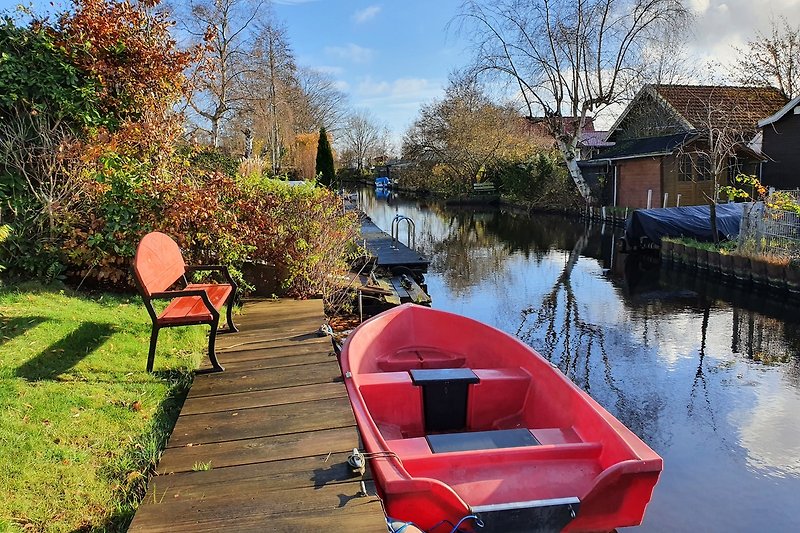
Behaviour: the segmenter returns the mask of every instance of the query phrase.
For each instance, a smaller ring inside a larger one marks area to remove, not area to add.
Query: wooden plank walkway
[[[383,511],[371,482],[366,482],[368,496],[363,495],[360,479],[351,477],[346,458],[359,441],[353,415],[329,339],[315,335],[323,320],[322,302],[318,300],[301,301],[281,300],[246,303],[243,316],[238,317],[239,333],[218,337],[218,356],[226,372],[197,375],[145,497],[128,531],[135,533],[163,531],[338,531],[380,533],[387,531]]]
[[[419,269],[426,271],[431,261],[423,255],[400,242],[393,243],[391,236],[382,230],[365,214],[361,219],[361,234],[366,244],[368,251],[377,258],[377,265],[390,268],[396,266],[406,266],[413,269]]]

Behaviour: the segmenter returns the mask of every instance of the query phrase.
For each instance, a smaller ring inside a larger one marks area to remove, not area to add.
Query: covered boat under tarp
[[[626,222],[625,231],[625,239],[628,246],[637,247],[649,242],[660,246],[662,237],[689,237],[701,241],[713,241],[710,218],[710,205],[698,205],[681,207],[646,209],[638,209],[631,214]],[[738,235],[741,221],[746,203],[730,203],[716,205],[717,221],[717,231],[719,240],[731,239]]]
[[[523,533],[553,531],[593,532],[640,524],[662,468],[662,459],[647,445],[535,351],[512,336],[473,319],[406,303],[363,323],[347,338],[340,357],[346,387],[377,486],[389,517],[404,522],[412,522],[425,531],[452,530],[488,533]]]

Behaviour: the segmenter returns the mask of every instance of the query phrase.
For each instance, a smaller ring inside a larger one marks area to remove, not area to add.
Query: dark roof
[[[724,125],[744,131],[755,130],[759,121],[774,114],[786,104],[787,99],[778,89],[771,87],[706,86],[702,85],[653,85],[653,90],[686,121],[695,129],[700,130],[706,129],[710,121],[714,127],[723,126],[719,122],[724,121]],[[709,110],[716,111],[710,115]]]
[[[633,139],[619,141],[612,147],[602,151],[592,159],[598,160],[607,159],[619,159],[663,155],[670,154],[682,145],[695,139],[699,136],[697,133],[689,132],[685,132],[676,134],[664,136]]]

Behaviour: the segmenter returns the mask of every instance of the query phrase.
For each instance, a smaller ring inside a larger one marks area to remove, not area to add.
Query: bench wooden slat
[[[170,303],[158,317],[159,322],[163,324],[171,324],[190,323],[200,320],[209,321],[213,319],[211,314],[200,297],[194,296],[174,298]],[[232,290],[232,286],[220,284],[203,285],[189,284],[186,289],[201,289],[206,291],[213,306],[218,309],[223,306]]]
[[[496,185],[492,182],[482,182],[478,183],[473,183],[473,192],[484,192],[488,193],[496,191]]]
[[[149,296],[154,293],[165,291],[185,274],[186,266],[177,243],[167,235],[159,232],[153,232],[145,236],[137,247],[134,272],[142,289]]]

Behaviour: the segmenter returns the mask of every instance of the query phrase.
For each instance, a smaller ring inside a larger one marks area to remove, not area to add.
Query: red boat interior
[[[410,477],[431,478],[447,483],[471,508],[509,503],[579,497],[582,506],[603,507],[619,516],[628,515],[619,525],[640,523],[642,503],[618,496],[618,501],[584,501],[597,488],[624,476],[624,462],[653,452],[623,438],[630,431],[576,390],[560,373],[510,336],[501,335],[487,326],[463,318],[461,323],[447,314],[409,308],[382,322],[366,323],[358,335],[350,339],[348,366],[365,406],[380,435],[377,446],[395,452]],[[642,487],[649,496],[654,480]]]

